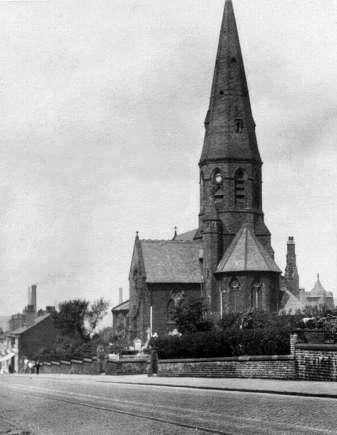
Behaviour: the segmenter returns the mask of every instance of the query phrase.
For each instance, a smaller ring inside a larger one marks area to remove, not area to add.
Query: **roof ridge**
[[[170,243],[175,244],[179,243],[184,244],[191,244],[198,243],[198,241],[196,240],[182,240],[162,239],[141,239],[140,242],[159,243],[157,242],[164,243]]]

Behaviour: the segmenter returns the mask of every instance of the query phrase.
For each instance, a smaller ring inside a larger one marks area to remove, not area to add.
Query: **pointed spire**
[[[252,115],[247,84],[241,50],[232,1],[226,0],[220,34],[209,107],[205,122],[206,131],[205,140],[200,163],[222,159],[248,159],[261,162],[255,134],[255,125]]]

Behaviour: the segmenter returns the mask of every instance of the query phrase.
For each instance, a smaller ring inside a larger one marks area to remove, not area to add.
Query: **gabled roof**
[[[37,325],[43,321],[47,318],[50,317],[50,313],[46,313],[48,314],[45,314],[36,318],[32,323],[26,326],[18,328],[18,329],[11,331],[9,331],[6,335],[12,336],[13,335],[20,335],[32,328],[33,328]]]
[[[128,300],[126,301],[125,301],[116,306],[111,309],[112,312],[129,311],[129,300]]]
[[[281,273],[281,271],[275,262],[255,236],[249,225],[250,224],[244,224],[240,229],[225,253],[218,266],[216,271],[217,273],[238,272],[250,271],[269,272]]]
[[[140,242],[147,283],[201,283],[202,279],[199,261],[199,251],[201,247],[200,243],[196,241],[179,241],[173,240],[169,241],[151,240],[141,240]]]
[[[283,289],[283,294],[281,302],[281,308],[279,311],[280,313],[285,312],[286,314],[290,312],[290,313],[295,314],[298,310],[302,311],[305,307],[305,304],[298,298],[294,295],[287,289]]]

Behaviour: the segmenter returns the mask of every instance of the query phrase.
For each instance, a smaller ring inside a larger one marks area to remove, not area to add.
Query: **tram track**
[[[70,405],[84,407],[97,410],[146,420],[192,430],[197,434],[199,433],[208,433],[222,435],[233,435],[233,433],[209,427],[196,423],[196,424],[178,421],[173,419],[167,418],[160,416],[149,415],[145,412],[150,412],[148,407],[143,413],[135,411],[121,409],[121,407],[100,405],[89,402],[98,399],[108,402],[114,401],[119,403],[123,406],[145,406],[137,402],[121,401],[110,398],[99,397],[86,394],[82,394],[53,390],[30,386],[27,392],[27,386],[15,385],[11,389],[19,390],[23,395],[41,397],[42,394],[49,400]],[[200,414],[208,414],[212,415],[212,412],[208,413],[202,411],[198,411],[187,409],[181,409],[181,411],[185,411],[185,413],[177,414],[174,410],[169,407],[167,407],[165,412],[179,418],[186,418],[186,413],[190,413],[193,411],[199,414],[199,420],[203,419]],[[82,396],[82,399],[56,397],[61,395]],[[188,417],[193,420],[193,415]],[[82,401],[87,397],[88,401]]]

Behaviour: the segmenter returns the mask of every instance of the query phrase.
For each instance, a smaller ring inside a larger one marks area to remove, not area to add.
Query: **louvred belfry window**
[[[246,205],[246,189],[245,182],[246,176],[245,178],[245,173],[242,169],[238,169],[235,174],[235,181],[234,179],[235,187],[235,206],[238,207],[245,207]]]

